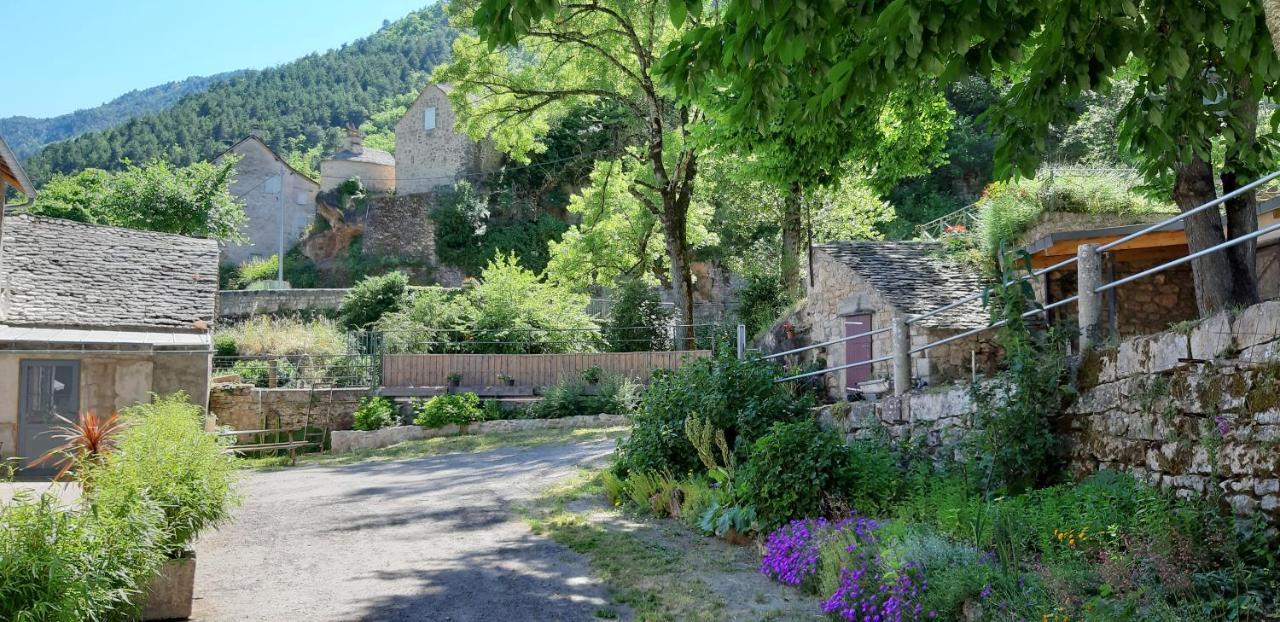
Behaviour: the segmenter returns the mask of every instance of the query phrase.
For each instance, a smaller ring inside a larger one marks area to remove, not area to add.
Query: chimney
[[[360,131],[354,125],[349,125],[347,129],[346,142],[345,149],[355,154],[359,154],[363,153],[363,137]]]

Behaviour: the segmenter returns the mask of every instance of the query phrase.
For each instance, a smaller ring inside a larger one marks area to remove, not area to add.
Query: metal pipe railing
[[[844,342],[863,337],[885,333],[891,331],[890,327],[878,329],[815,344],[801,347],[786,351],[770,354],[760,358],[767,360],[831,345]]]
[[[873,359],[843,365],[785,377],[776,380],[775,383],[785,382],[842,370],[863,366],[872,365],[892,360],[894,356],[886,356]]]
[[[1163,271],[1213,253],[1218,252],[1247,241],[1256,239],[1271,232],[1280,231],[1280,221],[1246,235],[1231,239],[1206,249],[1181,257],[1174,259],[1144,271],[1101,285],[1093,290],[1097,293],[1101,293],[1119,286]]]

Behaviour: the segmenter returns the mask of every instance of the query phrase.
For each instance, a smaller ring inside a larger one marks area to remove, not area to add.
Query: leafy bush
[[[204,432],[201,409],[188,402],[185,394],[179,393],[168,397],[158,397],[155,402],[125,409],[122,414],[130,426],[121,436],[117,450],[109,454],[105,462],[86,475],[92,483],[91,505],[96,509],[121,515],[133,511],[127,508],[142,498],[156,503],[163,513],[163,550],[172,557],[181,554],[205,528],[214,526],[227,518],[234,499],[233,490],[236,474],[234,459],[223,452],[215,435]]]
[[[437,428],[452,424],[453,425],[464,426],[484,419],[485,412],[481,407],[480,399],[473,393],[456,393],[436,396],[424,402],[418,402],[415,406],[416,413],[413,424],[428,428]]]
[[[353,415],[353,426],[354,430],[371,431],[394,426],[398,423],[396,407],[393,402],[387,398],[374,396],[362,398],[358,407]]]
[[[825,495],[838,495],[845,482],[841,481],[849,472],[849,452],[837,433],[822,430],[814,420],[775,423],[769,433],[754,442],[748,461],[741,470],[739,489],[745,502],[755,507],[761,523],[767,527],[779,525],[791,518],[822,515]]]
[[[439,195],[439,206],[431,215],[435,223],[436,251],[441,263],[457,267],[466,275],[473,276],[483,271],[488,263],[503,254],[515,254],[521,258],[521,265],[530,270],[541,272],[548,263],[548,241],[559,240],[569,225],[546,213],[532,220],[518,219],[506,222],[492,218],[485,198],[478,195],[470,184],[464,181],[455,185],[453,191]]]
[[[631,380],[615,375],[604,375],[602,381],[595,386],[595,392],[589,391],[589,386],[582,380],[566,378],[542,391],[541,399],[529,407],[529,417],[540,419],[549,419],[583,415],[610,414],[630,414],[634,409],[639,386]]]
[[[632,470],[658,472],[687,473],[700,467],[696,450],[684,434],[685,420],[691,416],[707,419],[716,428],[724,431],[729,444],[744,463],[754,441],[765,434],[774,422],[795,420],[806,412],[812,401],[806,396],[796,396],[774,382],[777,368],[759,359],[739,360],[728,354],[690,362],[675,371],[659,371],[654,374],[633,417],[633,433],[619,445],[618,458],[613,468],[622,476]]]
[[[747,286],[739,292],[738,318],[740,322],[746,326],[748,337],[753,336],[771,327],[786,309],[796,301],[785,291],[777,275],[748,275]]]
[[[406,275],[398,271],[383,275],[367,277],[359,282],[348,291],[339,308],[339,313],[343,326],[350,330],[362,330],[371,326],[386,314],[398,311],[408,303],[408,289],[409,281]]]
[[[21,493],[0,509],[0,620],[75,620],[132,619],[146,584],[165,559],[167,534],[163,530],[164,514],[157,503],[144,497],[96,512],[68,510],[54,493],[37,496]]]
[[[839,474],[842,487],[838,492],[851,509],[860,514],[870,516],[882,516],[890,512],[903,495],[903,484],[904,474],[894,453],[885,445],[872,441],[857,441],[848,448],[848,462],[845,471]]]
[[[248,289],[254,282],[265,281],[276,281],[279,275],[279,267],[278,254],[263,258],[247,260],[238,267],[236,275],[232,282],[233,289]]]
[[[233,335],[225,334],[214,334],[213,343],[214,354],[213,365],[214,369],[224,369],[234,364],[234,358],[240,355],[236,339]]]
[[[545,282],[533,273],[521,267],[514,256],[501,256],[490,262],[480,279],[460,293],[434,289],[423,289],[416,292],[411,303],[398,312],[389,313],[377,322],[376,328],[385,333],[388,351],[429,353],[444,352],[493,353],[554,353],[595,351],[602,343],[598,325],[585,311],[587,296]]]
[[[639,280],[631,279],[622,283],[616,291],[610,308],[609,319],[604,334],[610,350],[616,352],[643,351],[662,351],[670,348],[670,324],[673,311],[664,306],[656,290]]]
[[[297,368],[287,359],[281,358],[273,360],[254,359],[248,360],[237,360],[231,369],[232,373],[239,375],[244,383],[251,384],[258,387],[269,387],[273,367],[276,374],[276,387],[282,387],[293,381],[297,374]]]

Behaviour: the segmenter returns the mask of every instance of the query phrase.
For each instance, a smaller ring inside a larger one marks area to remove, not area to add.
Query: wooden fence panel
[[[576,377],[584,370],[595,366],[607,373],[625,376],[645,384],[654,369],[675,369],[690,360],[709,357],[710,350],[687,351],[572,354],[389,354],[383,356],[383,385],[394,387],[425,387],[446,385],[449,373],[462,373],[464,386],[495,386],[501,384],[498,374],[509,374],[519,386],[549,386],[567,377]]]

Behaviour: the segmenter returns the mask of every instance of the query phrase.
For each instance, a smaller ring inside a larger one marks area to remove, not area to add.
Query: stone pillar
[[[1081,354],[1087,353],[1096,345],[1101,337],[1101,313],[1103,296],[1094,290],[1103,283],[1101,257],[1096,244],[1083,244],[1078,247],[1077,263],[1078,275],[1077,291],[1078,295],[1078,303],[1079,347]]]
[[[910,327],[903,314],[895,314],[892,320],[893,360],[893,386],[894,394],[898,396],[906,394],[911,388],[911,348]]]

